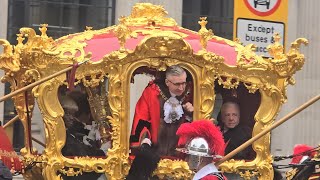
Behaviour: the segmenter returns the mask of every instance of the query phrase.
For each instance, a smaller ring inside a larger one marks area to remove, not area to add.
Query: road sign
[[[254,44],[258,47],[256,53],[265,57],[271,57],[267,51],[267,46],[273,43],[272,41],[272,37],[275,33],[279,33],[281,39],[279,43],[285,46],[286,33],[285,33],[288,16],[288,0],[234,0],[234,38],[239,38],[241,42],[245,45],[250,44]]]
[[[248,9],[253,13],[259,16],[266,16],[270,15],[276,11],[280,4],[281,0],[246,0],[244,1]]]
[[[246,19],[238,18],[237,23],[237,30],[236,35],[241,41],[244,45],[251,44],[255,44],[257,47],[256,52],[258,55],[262,55],[264,57],[270,57],[269,52],[268,54],[267,46],[273,43],[274,43],[273,36],[275,33],[279,33],[279,34],[281,38],[279,43],[284,45],[285,29],[284,23],[267,21],[254,20],[250,19]]]

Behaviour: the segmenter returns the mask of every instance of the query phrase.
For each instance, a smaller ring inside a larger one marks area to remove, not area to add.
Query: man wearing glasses
[[[137,103],[134,117],[130,139],[130,145],[133,150],[145,143],[149,144],[153,148],[150,148],[160,156],[167,156],[171,157],[176,155],[175,149],[177,144],[178,138],[176,135],[176,131],[182,123],[191,122],[194,108],[192,104],[192,88],[187,80],[187,74],[184,69],[177,65],[174,65],[167,68],[166,73],[166,78],[161,80],[157,80],[150,82],[148,86],[146,87]]]

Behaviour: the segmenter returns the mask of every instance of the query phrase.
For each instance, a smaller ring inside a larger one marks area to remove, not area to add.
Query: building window
[[[207,17],[208,24],[206,25],[207,29],[212,29],[215,35],[228,39],[233,40],[233,24],[234,4],[234,0],[183,0],[183,9],[182,26],[189,29],[196,31],[200,30],[200,26],[198,23],[200,17]]]
[[[9,0],[8,38],[12,43],[16,44],[16,35],[21,27],[30,27],[38,31],[39,24],[49,24],[47,34],[55,39],[65,35],[84,31],[86,26],[92,26],[94,30],[104,28],[114,24],[115,10],[115,0],[40,0]]]
[[[16,38],[20,28],[25,27],[33,28],[39,34],[40,34],[39,30],[40,24],[48,24],[48,28],[47,35],[56,39],[66,35],[78,32],[83,32],[87,26],[91,26],[94,29],[101,29],[113,25],[115,17],[115,0],[8,0],[8,22],[7,39],[12,44],[17,44]],[[22,146],[24,146],[22,122],[16,122],[14,126],[14,130],[13,145],[18,152]],[[6,100],[4,108],[4,123],[8,121],[15,116],[14,104],[13,104],[12,100]],[[5,89],[6,94],[10,93],[10,84],[6,82]]]

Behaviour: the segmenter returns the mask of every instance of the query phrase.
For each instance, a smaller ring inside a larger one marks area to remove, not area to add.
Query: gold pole
[[[19,119],[19,116],[17,115],[5,124],[3,126],[4,130],[6,128]]]
[[[304,104],[299,107],[278,121],[277,121],[271,126],[265,129],[241,145],[225,156],[217,162],[214,164],[217,166],[230,159],[235,155],[246,148],[247,147],[260,138],[269,132],[283,123],[303,110],[314,103],[320,99],[320,95],[318,95],[308,101]]]
[[[39,144],[40,145],[44,147],[45,147],[45,144],[39,140],[33,137],[32,136],[32,140]]]
[[[68,67],[49,76],[39,80],[40,81],[37,81],[26,86],[18,90],[12,92],[0,98],[0,102],[1,102],[18,94],[25,91],[38,85],[53,78],[70,70],[74,67],[73,66],[69,66],[71,67]],[[84,63],[88,61],[88,60],[85,61],[78,64],[79,66]]]

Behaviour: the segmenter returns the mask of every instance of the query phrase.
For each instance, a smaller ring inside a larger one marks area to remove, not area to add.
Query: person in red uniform
[[[8,136],[2,126],[0,126],[0,179],[12,179],[12,174],[19,173],[21,173],[24,169],[24,167],[20,159],[17,154],[14,150]]]
[[[187,154],[186,160],[188,163],[190,169],[196,172],[192,180],[226,180],[226,177],[220,172],[214,164],[214,162],[221,158],[224,154],[225,144],[222,133],[218,127],[214,125],[212,121],[208,120],[196,120],[191,123],[186,123],[180,126],[176,134],[179,136],[178,147],[176,150],[181,152]]]
[[[178,138],[176,135],[176,131],[181,124],[192,121],[193,108],[192,101],[192,87],[188,84],[186,71],[178,65],[174,65],[167,68],[165,79],[152,81],[146,87],[136,105],[130,139],[130,145],[133,155],[135,149],[139,148],[143,142],[147,142],[158,155],[162,156],[168,156],[170,157],[175,156],[176,152],[175,150]]]

